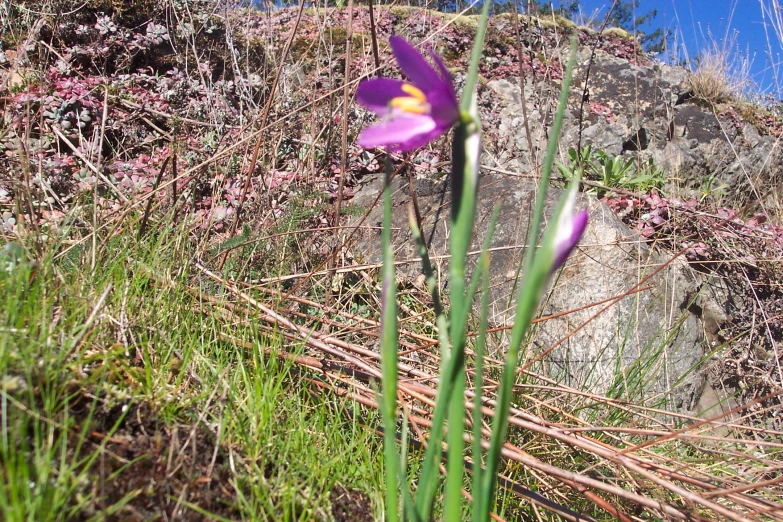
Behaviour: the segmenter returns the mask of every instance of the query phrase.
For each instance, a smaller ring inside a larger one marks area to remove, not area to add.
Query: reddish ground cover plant
[[[727,299],[729,319],[720,333],[720,339],[727,343],[729,353],[723,355],[715,371],[718,379],[731,388],[738,390],[744,401],[779,388],[780,382],[777,366],[776,348],[783,339],[783,291],[778,283],[783,276],[780,260],[783,256],[783,226],[770,221],[766,214],[758,212],[742,216],[735,209],[707,206],[694,199],[683,201],[654,194],[640,196],[616,196],[607,198],[606,203],[632,228],[651,243],[674,252],[683,251],[686,259],[692,266],[708,275],[713,274],[720,278],[731,297]],[[752,346],[745,342],[735,343],[734,339],[746,339],[749,332],[757,332]],[[763,315],[764,327],[757,330],[758,315]]]

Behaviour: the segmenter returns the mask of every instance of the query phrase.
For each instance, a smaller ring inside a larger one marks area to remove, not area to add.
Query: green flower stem
[[[384,460],[386,467],[386,521],[395,522],[399,521],[398,480],[405,483],[405,474],[401,472],[396,447],[396,403],[398,375],[397,339],[398,341],[395,272],[391,244],[391,166],[387,157],[384,196],[384,211],[382,241],[382,306],[381,329],[382,415],[384,426]]]
[[[480,144],[480,125],[474,92],[478,76],[478,69],[488,17],[490,1],[486,1],[484,5],[475,43],[469,72],[461,104],[462,117],[455,129],[452,169],[452,212],[451,216],[450,267],[451,305],[448,329],[451,346],[450,350],[441,345],[442,357],[440,378],[433,415],[433,424],[425,454],[416,502],[416,510],[424,521],[429,518],[439,477],[438,466],[443,438],[443,426],[449,411],[452,426],[459,425],[460,436],[464,431],[464,393],[458,398],[463,404],[462,419],[456,421],[457,409],[448,408],[461,376],[464,380],[464,356],[466,324],[470,306],[465,294],[465,278],[466,258],[472,237],[474,227]],[[460,469],[449,473],[460,473],[460,484],[464,463],[461,452],[465,443],[461,442],[459,447],[451,446],[450,452],[460,452]],[[457,463],[456,454],[448,460]],[[446,492],[450,502],[454,495]],[[456,478],[452,478],[451,484],[456,484]]]
[[[572,42],[570,55],[562,86],[558,109],[551,131],[548,151],[542,171],[535,211],[529,232],[529,243],[526,256],[524,280],[519,294],[514,323],[498,394],[497,403],[481,492],[484,504],[481,521],[488,520],[495,489],[501,449],[506,437],[513,384],[519,359],[519,351],[538,306],[541,294],[548,281],[554,252],[554,238],[556,234],[556,227],[550,227],[541,243],[541,251],[536,252],[536,248],[551,171],[556,151],[564,113],[566,108],[577,48],[577,41],[575,37]],[[557,214],[553,222],[557,223]]]
[[[448,416],[447,438],[448,446],[446,488],[445,493],[444,520],[460,520],[464,469],[465,389],[465,352],[468,317],[479,278],[475,276],[466,295],[465,287],[467,254],[472,239],[475,220],[480,150],[480,124],[474,96],[473,102],[455,134],[454,153],[455,173],[457,166],[462,166],[462,188],[459,194],[459,203],[456,207],[453,200],[450,274],[453,298],[451,308],[450,337],[452,341],[452,353],[454,376],[453,392],[448,396],[450,401]],[[494,219],[486,239],[485,251],[494,229]],[[451,194],[456,201],[457,195]]]
[[[447,440],[448,445],[447,462],[447,472],[445,488],[444,509],[443,520],[460,520],[461,516],[463,476],[464,472],[464,441],[463,437],[465,426],[465,405],[464,401],[466,380],[465,364],[458,365],[448,413]]]

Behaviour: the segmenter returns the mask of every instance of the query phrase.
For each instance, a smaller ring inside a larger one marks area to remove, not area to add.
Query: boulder
[[[542,352],[549,351],[533,368],[569,386],[594,393],[631,399],[650,399],[682,411],[694,408],[705,382],[698,368],[709,348],[703,321],[704,310],[722,309],[709,294],[705,279],[678,260],[666,264],[668,258],[655,252],[602,202],[589,195],[581,195],[579,204],[590,209],[590,221],[581,244],[559,274],[553,278],[551,289],[542,304],[541,315],[569,313],[537,323],[525,357],[529,361]],[[490,313],[494,327],[513,324],[515,295],[536,188],[529,180],[506,174],[485,172],[480,181],[476,234],[472,246],[475,261],[495,203],[502,207],[492,242]],[[393,239],[396,261],[405,261],[397,267],[398,279],[414,282],[421,271],[410,232],[407,209],[415,192],[431,254],[444,288],[448,293],[448,228],[450,201],[447,176],[435,180],[423,175],[416,180],[401,176],[393,181]],[[364,262],[380,261],[380,230],[363,228],[352,255]],[[382,176],[365,177],[353,203],[368,205],[375,201],[383,187]],[[381,225],[382,208],[377,204],[365,224]],[[546,214],[550,215],[562,191],[551,189]]]
[[[544,315],[575,311],[546,321],[538,325],[533,341],[536,353],[556,346],[542,362],[542,370],[563,384],[611,397],[645,401],[660,399],[678,410],[691,410],[699,399],[704,383],[700,368],[708,348],[702,317],[702,309],[719,308],[706,290],[702,277],[680,260],[661,255],[654,251],[620,220],[606,205],[590,196],[584,196],[583,203],[590,211],[590,221],[580,246],[554,281],[543,309]]]

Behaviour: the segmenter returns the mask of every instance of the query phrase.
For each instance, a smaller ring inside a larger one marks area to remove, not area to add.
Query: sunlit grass
[[[329,492],[338,484],[363,491],[375,507],[380,468],[378,445],[371,430],[359,423],[372,423],[374,416],[348,401],[311,394],[303,374],[275,353],[284,343],[282,337],[260,333],[252,317],[230,322],[185,289],[190,280],[187,243],[175,229],[136,244],[131,232],[115,238],[99,253],[95,271],[90,270],[88,250],[73,264],[58,254],[60,245],[52,244],[37,264],[23,263],[0,275],[0,286],[4,298],[0,312],[0,362],[2,381],[0,460],[4,478],[0,491],[0,518],[7,520],[65,520],[91,512],[112,512],[93,484],[102,479],[97,463],[105,450],[88,435],[95,430],[94,412],[147,403],[171,426],[198,423],[220,438],[221,450],[232,452],[232,483],[224,485],[236,495],[236,506],[246,520],[309,520],[317,511],[330,511]],[[284,350],[295,353],[301,349],[288,343]],[[227,343],[225,333],[237,341]],[[112,437],[113,429],[102,435]]]

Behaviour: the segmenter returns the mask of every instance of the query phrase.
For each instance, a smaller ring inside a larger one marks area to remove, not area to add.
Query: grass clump
[[[750,63],[737,49],[737,35],[736,33],[721,43],[712,38],[711,44],[702,52],[690,77],[690,82],[695,96],[709,103],[717,104],[744,99],[748,91],[754,86],[751,78]]]
[[[77,256],[66,257],[67,246],[52,243],[35,264],[20,255],[6,259],[0,278],[3,299],[0,311],[0,414],[2,429],[0,440],[0,518],[7,521],[30,520],[147,519],[178,516],[188,520],[217,519],[272,520],[337,520],[344,499],[359,501],[366,520],[371,520],[375,501],[368,493],[377,489],[377,464],[371,432],[342,414],[356,405],[313,396],[306,377],[281,352],[300,350],[273,333],[263,333],[253,315],[229,318],[220,299],[192,290],[188,248],[180,232],[171,230],[137,244],[131,231],[110,241],[95,253],[95,269],[91,268],[92,252],[87,247]]]

